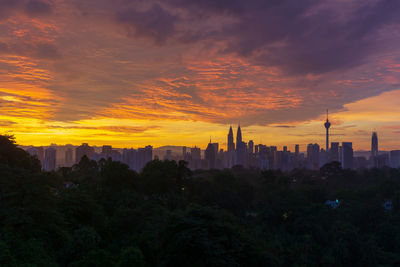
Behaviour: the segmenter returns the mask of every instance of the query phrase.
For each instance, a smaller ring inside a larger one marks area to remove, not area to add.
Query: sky
[[[13,134],[20,145],[78,144],[86,142],[92,145],[110,144],[116,147],[138,147],[150,144],[156,147],[166,145],[206,146],[210,139],[225,148],[229,126],[241,125],[244,141],[294,148],[294,144],[324,143],[324,130],[325,111],[329,109],[331,125],[331,141],[352,141],[355,149],[370,150],[371,131],[377,131],[381,150],[400,149],[400,15],[400,1],[380,0],[162,0],[0,0],[0,134]]]

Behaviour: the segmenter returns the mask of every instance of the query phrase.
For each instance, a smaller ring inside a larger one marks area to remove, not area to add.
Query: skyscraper
[[[75,160],[78,164],[83,156],[87,156],[90,160],[91,159],[94,153],[94,148],[89,146],[87,143],[83,143],[82,145],[77,147],[75,151]]]
[[[103,145],[101,155],[102,153],[102,157],[107,160],[108,160],[109,157],[111,157],[112,150],[112,146],[110,145]]]
[[[216,156],[217,152],[216,145],[218,143],[212,143],[210,138],[210,141],[205,151],[205,159],[208,165],[208,168],[211,169],[215,169],[216,165]]]
[[[236,139],[236,144],[238,144],[242,142],[242,135],[240,125],[238,127]]]
[[[390,163],[392,168],[399,168],[400,166],[400,150],[393,150],[391,151],[390,152]]]
[[[190,167],[195,170],[201,168],[201,149],[196,147],[192,148],[191,149],[191,158]]]
[[[236,141],[237,139],[236,146],[236,165],[246,166],[245,165],[245,157],[247,148],[246,145],[247,144],[242,141],[242,135],[240,125],[238,127]]]
[[[67,167],[71,167],[73,163],[73,153],[72,148],[67,148],[65,152],[65,164]]]
[[[327,115],[325,124],[324,125],[326,129],[326,152],[330,151],[329,150],[329,129],[331,125],[331,124],[328,119],[328,110],[325,112],[327,112],[326,115]]]
[[[231,125],[229,131],[228,135],[228,139],[227,156],[227,167],[230,168],[234,166],[235,162],[235,146],[232,127]]]
[[[372,167],[378,167],[378,140],[377,133],[375,132],[372,133],[371,144],[371,157],[370,159]]]
[[[56,149],[52,147],[50,147],[46,149],[45,152],[44,166],[43,166],[46,171],[52,171],[56,169]]]
[[[350,142],[342,142],[342,168],[345,169],[352,169],[353,167],[353,152],[352,143]]]
[[[248,143],[248,152],[251,154],[255,153],[254,152],[254,144],[253,140],[250,140]]]
[[[229,130],[228,137],[228,148],[227,146],[228,153],[229,151],[233,151],[235,150],[235,146],[232,127],[231,125]]]
[[[330,162],[335,161],[340,161],[339,156],[339,143],[337,142],[333,142],[332,141],[331,146],[329,153],[329,160]]]
[[[319,158],[320,148],[318,144],[308,144],[307,149],[307,159],[310,169],[316,170],[319,169]]]
[[[376,157],[378,156],[378,141],[377,132],[373,132],[372,134],[371,143],[371,156]]]

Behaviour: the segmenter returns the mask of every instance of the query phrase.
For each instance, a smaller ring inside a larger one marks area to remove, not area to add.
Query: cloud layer
[[[319,117],[326,108],[336,111],[343,110],[346,104],[399,88],[400,80],[400,18],[400,2],[388,0],[279,0],[248,0],[188,0],[145,1],[135,0],[0,0],[0,110],[16,117],[27,116],[27,109],[33,110],[32,117],[48,122],[70,123],[99,118],[126,119],[156,121],[192,121],[225,124],[241,122],[243,126],[258,125],[293,125]],[[3,118],[4,123],[11,118]]]

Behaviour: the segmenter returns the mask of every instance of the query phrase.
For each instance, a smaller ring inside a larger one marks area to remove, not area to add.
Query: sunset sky
[[[77,144],[84,142],[94,145],[110,144],[117,147],[181,145],[205,147],[210,137],[225,148],[229,126],[242,125],[244,142],[253,139],[255,143],[293,147],[296,142],[304,146],[309,142],[324,144],[324,122],[326,108],[330,111],[332,142],[352,141],[355,149],[370,149],[371,131],[378,131],[380,149],[400,149],[400,1],[386,0],[157,0],[0,0],[0,133],[14,134],[17,142],[22,145]]]

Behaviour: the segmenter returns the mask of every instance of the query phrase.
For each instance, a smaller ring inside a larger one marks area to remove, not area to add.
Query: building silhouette
[[[56,168],[56,149],[52,147],[50,147],[46,149],[45,152],[44,164],[43,169],[47,171],[54,171]]]
[[[326,123],[325,121],[324,126],[326,129],[326,150],[324,151],[328,152],[329,150],[329,129],[331,125],[330,121],[329,123],[328,115],[328,111],[327,109],[326,116],[327,114],[326,119]]]
[[[371,141],[371,155],[370,159],[372,167],[378,167],[379,163],[379,159],[378,144],[378,139],[377,132],[373,132],[372,134]]]
[[[216,144],[218,143],[212,143],[210,138],[210,141],[205,151],[205,160],[208,167],[206,168],[211,169],[215,169],[216,167],[216,160],[218,147],[217,149]]]
[[[342,142],[342,168],[345,169],[352,169],[353,167],[353,153],[352,142]]]
[[[400,166],[400,150],[393,150],[391,151],[390,152],[390,166],[393,168],[399,168]]]
[[[77,147],[75,151],[75,159],[76,163],[79,163],[83,156],[85,156],[89,158],[89,159],[93,159],[92,158],[94,154],[94,148],[90,146],[86,143],[82,143],[82,145]]]
[[[307,158],[308,164],[310,169],[316,170],[319,169],[320,161],[320,148],[318,144],[308,144],[307,149]]]
[[[247,145],[242,140],[242,134],[240,124],[238,127],[236,139],[236,165],[246,166],[245,165],[246,153],[247,149]]]
[[[230,168],[234,166],[235,164],[235,146],[233,133],[232,126],[230,126],[229,133],[228,133],[227,157],[226,163],[227,161],[227,167]]]
[[[340,161],[339,152],[339,142],[331,142],[331,144],[329,152],[329,161],[331,162],[335,161],[339,162]]]
[[[195,146],[195,147],[190,149],[191,158],[191,162],[189,164],[190,168],[194,170],[202,168],[201,167],[201,149]]]
[[[42,147],[29,147],[27,150],[28,153],[33,156],[36,156],[41,163],[42,167],[44,164],[44,148]]]
[[[70,147],[66,149],[65,154],[65,166],[70,167],[72,166],[73,162],[73,152],[72,147],[71,149]]]

